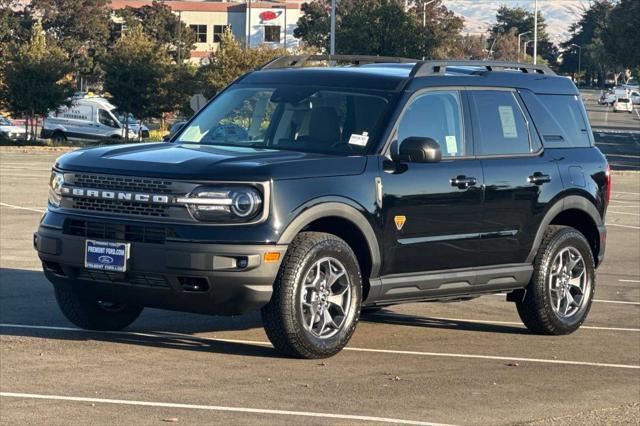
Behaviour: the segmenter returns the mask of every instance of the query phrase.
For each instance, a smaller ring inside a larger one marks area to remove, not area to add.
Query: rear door
[[[419,93],[411,99],[398,121],[394,139],[400,143],[408,137],[431,137],[441,146],[443,161],[436,163],[414,163],[398,164],[385,159],[387,166],[381,174],[383,192],[381,214],[384,237],[384,258],[382,274],[398,274],[450,269],[474,266],[476,262],[475,253],[481,223],[482,185],[482,169],[479,161],[474,158],[468,123],[464,118],[462,94],[456,90],[438,90]]]
[[[525,262],[548,203],[563,190],[556,159],[551,151],[544,152],[539,137],[516,90],[481,89],[468,91],[473,124],[476,153],[481,162],[484,175],[484,199],[482,219],[483,242],[477,254],[481,265],[513,264]]]

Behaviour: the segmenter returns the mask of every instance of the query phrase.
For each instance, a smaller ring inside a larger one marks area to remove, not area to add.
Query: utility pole
[[[336,20],[336,0],[332,0],[331,3],[331,11],[330,44],[330,55],[335,55],[335,42]]]
[[[520,50],[521,42],[520,44],[521,36],[531,33],[530,32],[532,31],[528,31],[518,34],[518,48],[517,57],[517,61],[520,62]]]
[[[570,47],[574,47],[578,48],[578,67],[577,80],[577,84],[575,85],[579,85],[580,80],[581,66],[581,46],[580,46],[576,44],[571,44]]]
[[[538,30],[538,0],[535,0],[534,15],[534,36],[533,65],[537,64],[537,60]]]
[[[246,48],[250,48],[251,47],[250,43],[251,31],[251,1],[253,0],[247,0],[247,31],[246,44]]]
[[[177,61],[179,66],[183,65],[182,64],[181,51],[181,28],[182,24],[181,15],[181,11],[178,11],[178,15],[179,19],[177,33],[178,42]]]

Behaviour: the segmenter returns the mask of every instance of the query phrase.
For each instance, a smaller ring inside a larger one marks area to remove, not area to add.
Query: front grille
[[[157,288],[169,288],[168,282],[163,275],[146,273],[123,273],[108,271],[82,269],[78,269],[75,275],[78,280],[102,282],[108,282],[122,284],[127,284],[135,286],[141,286]]]
[[[147,192],[165,194],[172,193],[173,182],[159,179],[119,176],[75,173],[74,176],[74,185],[86,188],[114,190],[136,192]]]
[[[164,244],[167,236],[175,235],[175,231],[171,228],[140,225],[120,224],[70,219],[66,219],[63,231],[65,234],[90,238],[118,240],[122,241],[161,244]]]
[[[99,199],[83,198],[73,197],[72,208],[81,210],[101,212],[132,215],[150,217],[169,217],[169,207],[167,206],[125,201]]]

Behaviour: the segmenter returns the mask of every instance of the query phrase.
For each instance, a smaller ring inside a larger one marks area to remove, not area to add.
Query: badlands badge
[[[406,216],[402,215],[399,215],[394,217],[394,221],[397,229],[399,232],[403,227],[406,221]]]

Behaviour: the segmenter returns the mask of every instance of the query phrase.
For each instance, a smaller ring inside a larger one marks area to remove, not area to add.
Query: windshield
[[[125,123],[124,114],[116,109],[115,109],[111,111],[117,118],[120,122],[120,123],[124,124]],[[128,117],[128,123],[131,124],[138,124],[138,120],[131,114],[129,114]]]
[[[343,89],[317,88],[304,86],[252,87],[234,87],[224,92],[204,109],[181,133],[175,142],[277,149],[343,155],[363,154],[368,144],[376,135],[381,118],[388,105],[387,97],[383,95],[358,92]]]
[[[2,116],[0,116],[0,125],[5,126],[9,126],[13,124],[6,118]]]

